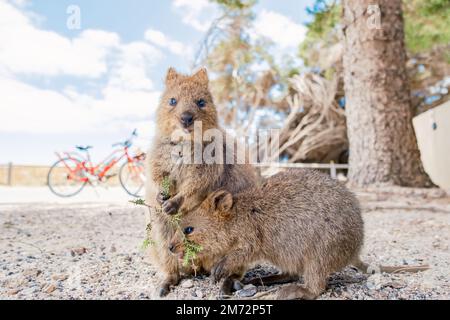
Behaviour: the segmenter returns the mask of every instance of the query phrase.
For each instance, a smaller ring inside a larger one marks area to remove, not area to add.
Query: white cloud
[[[178,41],[170,39],[170,38],[160,31],[153,29],[148,29],[145,33],[145,39],[157,46],[167,49],[174,54],[181,56],[190,56],[192,53],[192,48]]]
[[[157,107],[160,93],[154,89],[150,76],[153,67],[160,62],[163,56],[159,50],[144,40],[124,44],[116,33],[99,30],[86,30],[74,39],[70,39],[56,33],[39,28],[30,17],[33,12],[24,12],[25,8],[12,5],[4,0],[0,0],[0,86],[2,93],[0,97],[0,132],[9,133],[48,133],[52,134],[116,132],[118,130],[138,127],[143,135],[149,137],[154,129],[152,115]],[[76,77],[76,83],[93,82],[97,94],[81,93],[75,84],[62,90],[51,90],[22,81],[29,76],[40,76],[34,78],[55,81],[62,75]]]
[[[134,42],[122,45],[120,48],[120,52],[113,67],[109,81],[110,86],[118,87],[129,90],[148,90],[153,88],[153,84],[150,78],[150,74],[151,68],[155,66],[162,58],[162,54],[152,46],[144,42]]]
[[[4,78],[0,78],[0,85],[3,91],[0,108],[2,116],[0,119],[0,127],[2,132],[15,132],[38,133],[49,132],[53,133],[58,132],[71,132],[78,130],[83,130],[95,124],[90,121],[96,117],[90,117],[85,108],[81,105],[75,106],[74,101],[63,95],[50,90],[42,90],[13,79]]]
[[[175,0],[173,3],[173,7],[177,10],[182,17],[182,22],[188,25],[199,31],[203,32],[207,31],[211,24],[215,16],[217,16],[218,12],[217,6],[212,3],[208,0]]]
[[[0,127],[2,132],[11,133],[15,132],[28,133],[78,133],[111,132],[126,127],[133,127],[133,123],[145,121],[150,125],[152,112],[158,104],[159,92],[137,91],[128,91],[110,87],[104,90],[102,98],[97,99],[87,95],[82,95],[71,89],[61,93],[55,91],[40,89],[17,80],[0,76],[0,86],[3,92],[1,99],[0,111],[2,116],[0,118]]]
[[[117,34],[98,30],[87,30],[81,33],[79,37],[72,39],[66,38],[54,32],[39,29],[34,26],[29,16],[5,1],[0,1],[0,64],[4,65],[8,71],[15,73],[45,75],[49,76],[64,75],[70,75],[96,78],[107,72],[107,58],[112,49],[118,47],[120,39]]]
[[[264,9],[258,14],[254,23],[254,27],[256,35],[268,38],[281,48],[286,49],[297,48],[300,43],[304,40],[307,30],[305,26],[296,23],[288,17],[276,12]]]

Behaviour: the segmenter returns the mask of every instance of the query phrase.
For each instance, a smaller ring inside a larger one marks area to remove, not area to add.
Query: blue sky
[[[53,153],[57,150],[69,150],[76,144],[90,144],[95,146],[92,152],[95,159],[100,159],[111,150],[111,144],[126,137],[133,128],[138,128],[140,135],[137,145],[145,149],[154,131],[153,116],[162,86],[162,80],[168,67],[173,66],[184,72],[189,72],[193,54],[213,18],[218,15],[217,7],[206,0],[145,1],[141,0],[60,0],[56,1],[0,0],[0,88],[0,165],[10,161],[20,164],[49,164],[55,159]],[[305,10],[314,0],[260,0],[257,5],[254,32],[256,36],[269,38],[277,44],[273,49],[277,53],[295,54],[305,30],[303,23],[309,20]],[[69,5],[78,5],[81,15],[81,30],[71,30],[65,25],[69,16],[66,12]]]

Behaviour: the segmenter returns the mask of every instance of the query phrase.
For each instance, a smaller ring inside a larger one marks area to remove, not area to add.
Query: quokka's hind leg
[[[160,297],[163,297],[170,293],[170,287],[178,284],[180,280],[180,275],[177,271],[176,273],[170,274],[166,276],[158,288],[158,293]]]
[[[239,277],[237,275],[234,275],[227,277],[222,284],[219,296],[219,298],[223,299],[227,297],[232,295],[235,290],[236,292],[236,283],[238,283],[239,279],[238,281]]]
[[[234,291],[240,290],[242,288],[240,280],[243,278],[244,272],[243,270],[238,270],[231,275],[225,278],[224,282],[222,284],[220,292],[219,298],[225,298],[232,295]]]
[[[325,290],[326,286],[326,281],[323,281],[323,285],[321,284],[317,286],[311,287],[306,284],[302,285],[295,283],[286,286],[280,289],[277,294],[277,299],[282,300],[291,300],[298,299],[311,300],[315,299]]]
[[[316,268],[311,268],[304,273],[304,285],[294,283],[281,288],[277,294],[277,299],[284,300],[302,299],[306,300],[310,300],[315,299],[326,289],[327,275],[323,272],[316,269],[317,271],[313,270]]]
[[[171,286],[176,286],[179,282],[181,278],[180,270],[178,261],[176,257],[167,252],[170,250],[163,250],[164,246],[158,251],[158,255],[159,267],[161,272],[164,276],[163,280],[157,290],[160,297],[163,297],[169,294]]]
[[[278,274],[261,277],[256,277],[246,281],[243,281],[243,284],[252,284],[256,286],[268,286],[278,284],[283,284],[296,281],[300,280],[298,275],[295,276],[287,274],[281,273],[283,274]]]

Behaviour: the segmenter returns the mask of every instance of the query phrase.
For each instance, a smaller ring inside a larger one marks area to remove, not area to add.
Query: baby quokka
[[[175,233],[169,246],[170,251],[182,258],[184,237],[202,247],[201,255],[208,256],[214,266],[211,273],[215,280],[225,279],[222,286],[222,293],[230,294],[235,281],[241,280],[247,270],[257,263],[267,262],[277,267],[281,272],[279,279],[286,278],[298,279],[303,275],[304,285],[295,283],[282,287],[277,294],[278,299],[314,299],[326,289],[327,276],[351,264],[365,272],[368,266],[359,257],[364,238],[363,225],[359,203],[352,193],[339,183],[318,172],[305,170],[290,170],[271,177],[260,187],[251,187],[234,195],[225,190],[219,190],[211,193],[199,207],[183,216],[181,223],[181,231]],[[381,271],[394,271],[395,267],[381,267]],[[427,269],[419,266],[405,271],[415,271]]]

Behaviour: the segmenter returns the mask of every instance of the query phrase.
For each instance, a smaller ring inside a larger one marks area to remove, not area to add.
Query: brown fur
[[[293,299],[297,298],[314,299],[324,291],[328,275],[341,269],[350,264],[368,267],[359,260],[360,250],[363,244],[363,223],[358,202],[352,193],[339,183],[322,174],[307,170],[291,170],[268,178],[262,187],[250,188],[233,196],[228,191],[220,190],[213,193],[195,210],[184,216],[181,223],[182,230],[190,225],[194,230],[187,238],[203,247],[201,255],[208,262],[216,279],[226,278],[221,290],[228,295],[234,281],[242,279],[243,275],[253,264],[264,261],[278,267],[284,276],[304,277],[305,286],[292,284],[282,288],[277,295],[281,299]],[[182,254],[183,248],[182,236],[179,231],[173,238],[171,243],[175,253]]]
[[[169,69],[166,80],[166,88],[163,94],[157,113],[157,134],[153,143],[153,148],[149,151],[148,174],[147,190],[156,190],[161,184],[165,176],[169,176],[172,182],[171,198],[166,200],[158,197],[165,211],[186,213],[201,203],[209,193],[221,187],[225,187],[232,192],[237,192],[257,182],[255,170],[249,165],[205,164],[174,164],[173,151],[177,150],[170,139],[174,129],[184,129],[179,119],[184,112],[190,112],[196,121],[202,121],[202,129],[219,128],[216,109],[208,88],[208,79],[206,70],[202,69],[193,76],[180,75],[174,69]],[[157,244],[151,249],[154,263],[166,276],[161,289],[161,295],[168,293],[169,286],[178,283],[180,271],[191,273],[190,268],[182,270],[177,260],[167,250],[171,238],[174,232],[174,227],[166,214],[152,213],[153,227],[150,235]],[[146,197],[147,204],[155,204],[155,192],[148,191]],[[200,99],[204,99],[206,103],[205,107],[199,108],[195,103]],[[176,98],[178,102],[174,108],[167,102],[172,98]],[[196,264],[207,270],[200,259]],[[190,131],[187,135],[193,135]]]

